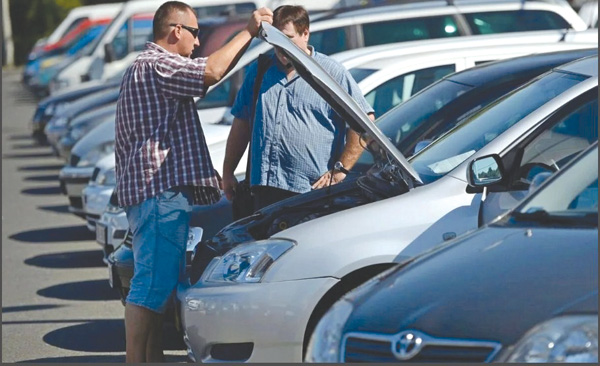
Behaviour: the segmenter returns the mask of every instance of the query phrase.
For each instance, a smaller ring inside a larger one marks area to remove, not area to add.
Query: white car
[[[597,56],[563,66],[537,78],[466,119],[412,158],[410,164],[394,146],[368,119],[346,93],[305,55],[288,46],[288,41],[271,27],[267,27],[267,39],[285,50],[299,72],[344,116],[354,129],[366,131],[374,140],[368,145],[378,162],[365,178],[359,178],[358,184],[365,195],[391,197],[306,222],[278,232],[268,239],[240,245],[212,261],[195,285],[181,284],[177,294],[181,304],[180,310],[189,351],[198,362],[301,362],[310,334],[321,316],[341,295],[400,260],[411,257],[439,243],[473,229],[511,207],[527,193],[529,181],[536,172],[559,169],[567,159],[597,139],[598,83]],[[470,160],[498,153],[511,176],[502,192],[488,192],[470,188],[468,182]],[[243,235],[233,223],[231,233],[222,232],[218,235]],[[240,225],[255,219],[251,216],[239,221]]]
[[[92,175],[87,186],[82,191],[83,208],[88,229],[93,232],[97,232],[96,225],[101,215],[105,210],[116,185],[115,158],[115,153],[113,152],[98,161],[95,167]]]

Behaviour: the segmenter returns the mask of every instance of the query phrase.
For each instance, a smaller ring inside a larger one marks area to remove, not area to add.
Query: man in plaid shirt
[[[193,204],[212,204],[220,199],[220,179],[213,167],[194,103],[193,96],[203,97],[208,87],[216,83],[233,68],[258,31],[261,21],[272,22],[272,12],[265,8],[255,11],[249,21],[247,27],[222,48],[206,58],[190,59],[193,49],[199,45],[197,19],[194,11],[188,4],[170,0],[159,7],[153,19],[154,42],[150,42],[125,73],[117,106],[116,129],[116,155],[117,193],[120,205],[124,206],[133,236],[134,270],[125,310],[126,342],[126,362],[159,362],[163,360],[161,329],[163,313],[184,268],[186,244],[189,228],[189,213]]]

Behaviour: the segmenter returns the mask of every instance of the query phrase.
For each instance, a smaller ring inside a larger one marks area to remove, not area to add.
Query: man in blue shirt
[[[346,127],[346,123],[318,93],[296,73],[291,64],[282,53],[276,50],[269,67],[263,76],[256,106],[253,106],[253,92],[257,69],[257,62],[250,66],[246,77],[232,108],[234,120],[227,142],[223,171],[223,188],[229,201],[234,197],[237,182],[233,173],[252,137],[250,182],[256,210],[288,197],[341,182],[346,176],[343,170],[350,170],[362,152],[357,133]],[[358,103],[365,112],[374,120],[373,110],[364,98],[358,86],[347,70],[339,63],[309,47],[309,15],[303,7],[286,5],[276,9],[273,14],[273,25],[289,37],[291,41],[315,59]],[[340,162],[343,169],[333,169],[336,162]],[[254,119],[251,134],[248,124]]]

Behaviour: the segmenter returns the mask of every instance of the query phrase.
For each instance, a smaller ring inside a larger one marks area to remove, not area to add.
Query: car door
[[[546,120],[539,129],[528,138],[502,155],[502,162],[504,166],[508,182],[499,187],[493,186],[482,201],[479,218],[479,225],[487,223],[507,210],[512,208],[532,190],[532,182],[542,180],[548,175],[563,168],[566,163],[592,143],[598,139],[598,90],[595,88],[560,109]]]

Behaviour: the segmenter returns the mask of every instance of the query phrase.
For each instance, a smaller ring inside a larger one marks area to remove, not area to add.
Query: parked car
[[[353,129],[367,132],[372,140],[366,139],[367,145],[379,159],[368,175],[357,180],[356,196],[363,196],[364,205],[333,214],[286,229],[287,222],[297,223],[313,217],[311,212],[291,212],[275,221],[267,240],[257,240],[245,229],[224,231],[231,239],[247,243],[235,247],[221,257],[213,259],[198,281],[194,285],[180,284],[178,296],[186,341],[196,361],[277,362],[301,361],[309,337],[318,321],[329,307],[346,292],[392,265],[395,258],[409,258],[422,252],[441,240],[448,240],[477,227],[510,208],[528,191],[530,175],[546,165],[558,170],[575,154],[597,140],[597,57],[588,58],[563,66],[528,83],[468,118],[407,161],[339,86],[307,55],[289,46],[289,40],[271,26],[263,25],[266,39],[284,50],[296,69],[346,120]],[[484,201],[481,190],[468,190],[467,167],[470,161],[493,153],[500,154],[510,179],[502,192],[487,192]],[[250,222],[264,214],[262,210],[236,223]],[[331,197],[330,205],[336,204],[336,197]]]
[[[116,185],[115,156],[114,152],[98,160],[88,184],[82,191],[83,210],[84,210],[88,229],[97,234],[96,226],[97,222],[109,203],[112,194]]]
[[[83,97],[90,94],[119,86],[122,75],[117,75],[114,79],[103,81],[93,81],[86,83],[80,84],[72,88],[67,88],[60,92],[42,99],[38,104],[31,123],[32,136],[37,143],[42,145],[48,143],[44,131],[46,124],[53,118],[55,114],[59,113],[65,110],[70,104]]]
[[[71,121],[79,115],[88,112],[92,109],[100,108],[108,104],[112,104],[117,101],[121,87],[114,87],[109,89],[85,96],[68,105],[61,113],[56,113],[52,119],[45,126],[44,131],[46,139],[57,156],[58,154],[58,149],[57,145],[61,138],[67,134]]]
[[[114,119],[111,118],[96,127],[75,144],[71,151],[70,157],[68,163],[59,171],[59,180],[62,193],[68,196],[69,204],[69,211],[76,215],[85,219],[85,212],[83,208],[83,204],[82,191],[88,183],[93,174],[95,166],[99,160],[110,154],[114,153],[114,148],[115,142],[114,135],[115,131]]]
[[[88,133],[97,126],[109,120],[113,120],[116,112],[116,103],[109,103],[102,106],[83,113],[72,119],[68,125],[66,131],[62,137],[61,136],[56,146],[58,153],[58,155],[68,161],[70,157],[71,150],[76,143]]]
[[[307,352],[307,362],[519,362],[555,362],[598,363],[598,145],[596,141],[571,164],[559,172],[516,208],[483,228],[446,243],[402,263],[346,295],[332,307],[317,325]],[[493,180],[508,179],[497,154],[475,160],[470,181],[471,186],[494,186]],[[492,167],[493,177],[488,175],[488,167]]]
[[[533,55],[481,65],[466,71],[450,75],[427,88],[376,121],[377,126],[402,154],[410,157],[416,149],[450,130],[470,115],[488,106],[500,97],[539,75],[557,66],[586,56],[597,55],[597,49],[582,50]],[[205,235],[206,239],[198,250],[201,254],[192,274],[192,282],[195,282],[213,256],[221,255],[235,245],[247,240],[265,239],[283,227],[287,228],[306,221],[363,204],[367,201],[357,192],[356,183],[346,182],[327,191],[315,191],[295,199],[293,203],[289,200],[261,210],[260,215],[234,224],[222,231],[215,238]],[[367,171],[374,163],[372,153],[364,152],[359,159],[349,178],[356,175],[356,171],[361,172]]]
[[[98,36],[111,20],[111,18],[102,18],[95,20],[85,20],[81,23],[58,42],[53,44],[44,46],[40,51],[30,55],[25,65],[23,73],[23,81],[28,87],[34,91],[41,91],[38,85],[42,85],[40,73],[45,69],[55,64],[67,55],[72,55],[76,53],[92,41],[97,36]]]
[[[124,241],[129,226],[124,209],[118,205],[118,200],[116,194],[113,189],[108,202],[98,221],[96,223],[96,242],[103,248],[103,259],[106,264],[108,264],[108,256]]]

